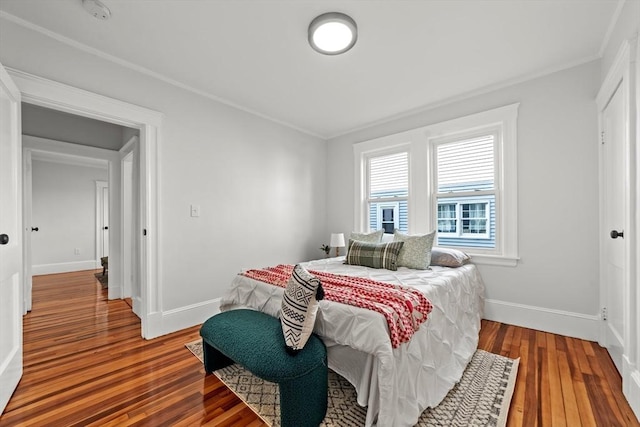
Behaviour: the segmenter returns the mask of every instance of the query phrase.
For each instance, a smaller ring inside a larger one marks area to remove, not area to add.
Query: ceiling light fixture
[[[83,6],[87,12],[96,18],[102,20],[106,20],[111,17],[111,13],[108,7],[98,0],[83,0]]]
[[[342,13],[334,12],[328,12],[317,17],[310,23],[308,31],[308,39],[310,44],[313,49],[323,54],[330,55],[337,55],[346,52],[354,46],[357,40],[357,26],[354,20],[350,17]]]

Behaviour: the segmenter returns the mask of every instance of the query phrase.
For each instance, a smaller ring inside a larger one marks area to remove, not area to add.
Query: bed
[[[477,348],[483,304],[484,286],[475,264],[468,264],[455,268],[433,266],[427,270],[417,270],[401,267],[394,271],[344,264],[344,256],[301,263],[308,270],[367,278],[377,281],[413,287],[423,292],[434,306],[428,318],[408,342],[392,349],[387,323],[382,315],[373,311],[325,300],[320,300],[314,330],[322,339],[327,347],[329,367],[349,381],[356,389],[359,404],[367,407],[366,426],[413,426],[425,408],[436,406],[459,380],[465,368]],[[238,274],[220,303],[222,311],[240,308],[251,308],[278,317],[284,289]]]

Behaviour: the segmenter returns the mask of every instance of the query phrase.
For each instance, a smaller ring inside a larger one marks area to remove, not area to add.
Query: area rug
[[[481,350],[477,350],[459,382],[436,408],[427,408],[415,426],[505,426],[517,374],[519,359],[511,359]],[[217,377],[267,423],[273,427],[279,427],[279,393],[277,384],[264,381],[240,366],[235,364],[214,372]],[[357,404],[355,389],[348,381],[329,369],[329,385],[327,414],[321,425],[326,427],[363,426],[367,410]],[[203,362],[201,340],[186,344],[189,350]]]
[[[108,286],[108,274],[107,274],[103,276],[102,273],[95,273],[95,276],[97,280],[101,283],[102,289],[106,289]]]

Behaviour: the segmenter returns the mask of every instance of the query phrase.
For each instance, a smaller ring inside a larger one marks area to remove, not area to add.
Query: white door
[[[604,325],[605,329],[605,344],[618,370],[622,373],[622,356],[624,352],[625,323],[624,319],[624,285],[626,270],[626,253],[624,237],[625,211],[625,193],[626,189],[624,147],[625,136],[624,97],[620,85],[602,112],[602,120],[603,142],[602,148],[603,160],[603,220],[604,230],[600,231],[606,234],[604,242],[603,283],[603,291],[606,320]]]
[[[21,180],[20,92],[11,80],[4,67],[0,63],[0,412],[4,410],[22,375],[22,288],[21,277],[22,273]]]
[[[97,262],[102,257],[107,257],[109,254],[109,189],[107,181],[96,181],[96,224],[97,228],[96,237],[96,250]],[[96,267],[100,265],[99,263]]]
[[[106,258],[109,254],[109,188],[107,187],[102,189],[102,234],[103,232],[102,242],[103,246],[102,251],[102,256]]]

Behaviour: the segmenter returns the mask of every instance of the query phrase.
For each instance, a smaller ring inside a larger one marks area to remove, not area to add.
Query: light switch
[[[190,207],[191,217],[199,217],[200,215],[200,206],[198,205],[193,205],[193,203]]]

